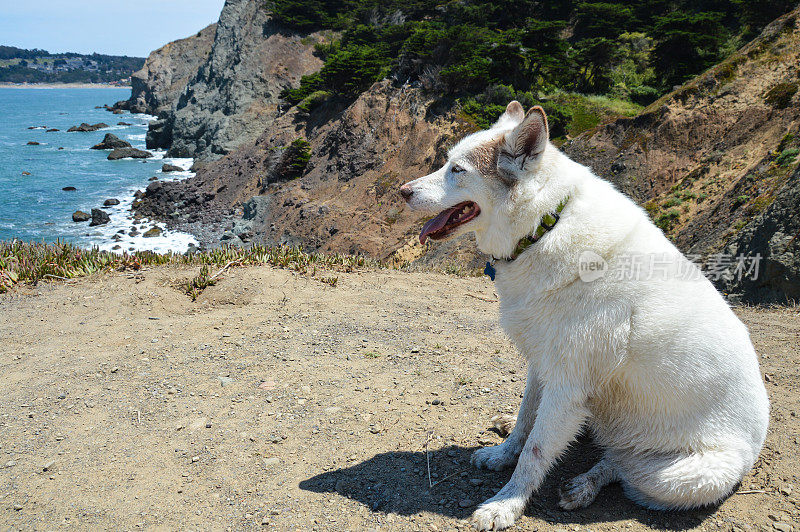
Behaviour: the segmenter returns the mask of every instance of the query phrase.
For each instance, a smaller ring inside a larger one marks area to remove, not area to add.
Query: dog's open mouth
[[[441,212],[437,216],[425,223],[421,232],[419,239],[423,245],[428,237],[434,240],[440,240],[445,238],[453,232],[458,227],[470,221],[480,214],[480,209],[478,205],[471,201],[467,201],[458,204]]]

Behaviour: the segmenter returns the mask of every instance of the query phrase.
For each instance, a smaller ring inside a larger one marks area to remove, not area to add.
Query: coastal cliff
[[[273,22],[263,3],[250,0],[227,0],[222,10],[210,52],[173,105],[152,124],[148,133],[147,144],[149,148],[166,148],[170,157],[193,157],[203,160],[213,160],[225,155],[244,143],[252,141],[262,133],[279,114],[280,94],[282,90],[298,82],[301,76],[315,72],[323,63],[314,54],[314,44],[323,38],[318,35],[303,35],[287,32]]]
[[[217,24],[211,24],[193,36],[169,43],[151,53],[142,68],[131,76],[132,95],[127,101],[119,102],[115,107],[130,110],[131,112],[155,115],[169,110],[183,92],[189,80],[197,74],[199,68],[207,59],[214,41]]]

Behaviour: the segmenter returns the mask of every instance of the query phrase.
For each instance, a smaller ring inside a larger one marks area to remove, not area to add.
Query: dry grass
[[[43,280],[66,280],[109,271],[138,270],[144,266],[170,264],[175,265],[201,265],[201,273],[185,285],[186,292],[194,298],[206,287],[214,283],[214,279],[219,273],[211,276],[211,266],[222,267],[256,265],[270,265],[314,276],[318,269],[348,271],[356,269],[375,269],[389,267],[382,262],[361,256],[334,254],[305,253],[300,248],[291,246],[254,246],[248,249],[228,247],[187,255],[174,253],[159,254],[147,251],[120,254],[102,251],[96,248],[84,249],[67,243],[28,243],[15,240],[8,242],[0,242],[0,293],[7,291],[18,283],[28,283],[34,285]],[[331,286],[336,286],[336,277],[324,277],[320,280]]]

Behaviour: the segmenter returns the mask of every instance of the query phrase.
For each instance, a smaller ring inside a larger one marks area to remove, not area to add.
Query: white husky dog
[[[502,326],[528,361],[527,385],[513,431],[501,445],[477,450],[471,460],[478,467],[498,470],[517,465],[509,482],[473,513],[473,524],[480,530],[503,529],[514,524],[552,466],[586,424],[605,451],[600,463],[570,481],[561,492],[560,506],[569,510],[589,505],[604,485],[619,480],[630,498],[649,509],[685,509],[715,504],[730,494],[756,461],[766,436],[769,403],[748,331],[708,280],[669,241],[637,205],[584,166],[574,162],[549,143],[547,119],[540,106],[526,112],[515,100],[491,129],[467,136],[450,151],[448,162],[437,171],[403,185],[400,191],[411,208],[439,214],[425,225],[419,238],[440,240],[473,230],[480,250],[496,258],[486,269],[496,278]]]

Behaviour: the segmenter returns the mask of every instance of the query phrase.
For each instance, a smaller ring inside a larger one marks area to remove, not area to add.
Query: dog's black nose
[[[402,197],[407,200],[413,195],[413,190],[407,185],[403,185],[400,189],[399,191]]]

